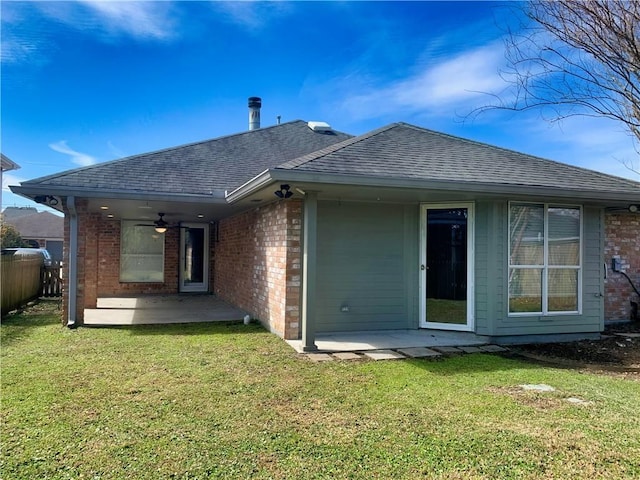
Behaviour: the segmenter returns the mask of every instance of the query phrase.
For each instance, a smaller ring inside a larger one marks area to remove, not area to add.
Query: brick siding
[[[622,269],[632,280],[638,289],[640,286],[640,215],[631,213],[607,213],[605,217],[605,241],[604,258],[610,268],[612,256],[619,255],[622,262]],[[624,276],[613,272],[609,269],[609,273],[605,283],[604,315],[606,320],[629,320],[631,315],[630,301],[640,302],[640,300],[633,290]]]
[[[220,221],[215,248],[214,291],[218,296],[247,311],[254,317],[262,321],[270,330],[286,339],[299,338],[301,270],[301,229],[302,203],[298,200],[288,200],[274,203]]]

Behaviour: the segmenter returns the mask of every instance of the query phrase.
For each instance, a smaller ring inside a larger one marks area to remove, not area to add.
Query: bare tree
[[[522,111],[539,107],[553,121],[577,115],[606,117],[621,122],[632,136],[637,150],[640,145],[640,1],[608,0],[567,0],[545,1],[534,0],[524,4],[523,8],[527,22],[518,29],[509,32],[506,51],[508,68],[502,75],[512,86],[509,97],[501,94],[499,104],[486,107]],[[632,161],[625,163],[633,170]]]

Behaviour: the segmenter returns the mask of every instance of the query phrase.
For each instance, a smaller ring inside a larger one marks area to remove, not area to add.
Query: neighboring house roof
[[[640,194],[640,183],[569,165],[544,159],[402,123],[395,123],[280,165],[277,169],[305,171],[321,173],[402,179],[489,185],[504,185],[530,187],[543,187],[567,190]]]
[[[20,217],[31,215],[38,213],[38,210],[34,207],[6,207],[2,212],[2,218],[6,221]]]
[[[298,120],[274,126],[162,150],[68,171],[24,182],[21,186],[77,187],[93,190],[100,190],[211,195],[216,191],[223,192],[237,187],[260,172],[286,161],[299,157],[352,137],[350,135],[334,131],[326,133],[312,131],[305,122]]]
[[[49,212],[39,212],[34,214],[11,218],[13,219],[5,218],[5,223],[9,224],[15,227],[23,238],[27,239],[31,238],[36,239],[62,239],[64,235],[64,218]]]
[[[14,162],[6,156],[4,154],[0,153],[0,170],[3,171],[15,170],[21,168],[18,164]]]

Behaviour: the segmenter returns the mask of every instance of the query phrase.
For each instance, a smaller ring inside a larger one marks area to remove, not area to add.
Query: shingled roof
[[[625,179],[457,137],[402,123],[395,123],[368,133],[279,165],[278,169],[387,178],[464,183],[473,189],[473,184],[520,185],[524,187],[545,187],[585,191],[627,193],[640,195],[640,183]]]
[[[274,126],[134,156],[68,171],[24,182],[21,186],[43,186],[77,188],[106,191],[112,190],[138,192],[197,194],[210,195],[216,191],[223,191],[235,188],[264,170],[272,168],[281,163],[322,149],[326,146],[349,139],[351,135],[335,131],[327,132],[315,132],[308,127],[306,122],[298,120]]]
[[[5,219],[5,222],[15,227],[23,238],[54,239],[62,239],[64,232],[64,218],[45,211],[46,212],[37,212],[30,215],[27,215]]]

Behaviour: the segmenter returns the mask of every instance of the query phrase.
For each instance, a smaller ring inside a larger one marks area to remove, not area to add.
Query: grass
[[[427,321],[438,323],[461,324],[467,324],[467,304],[466,300],[450,300],[446,299],[426,298],[426,309]]]
[[[60,326],[58,317],[49,306],[4,320],[2,327],[2,479],[203,479],[212,478],[308,479],[318,478],[357,479],[420,478],[453,479],[640,478],[640,421],[637,414],[640,382],[573,371],[545,368],[489,354],[467,355],[442,360],[362,361],[314,363],[294,353],[284,342],[255,325],[203,324],[69,330]],[[518,385],[544,383],[558,389],[551,393],[524,392]],[[578,397],[591,403],[577,406],[566,401],[566,397]]]

